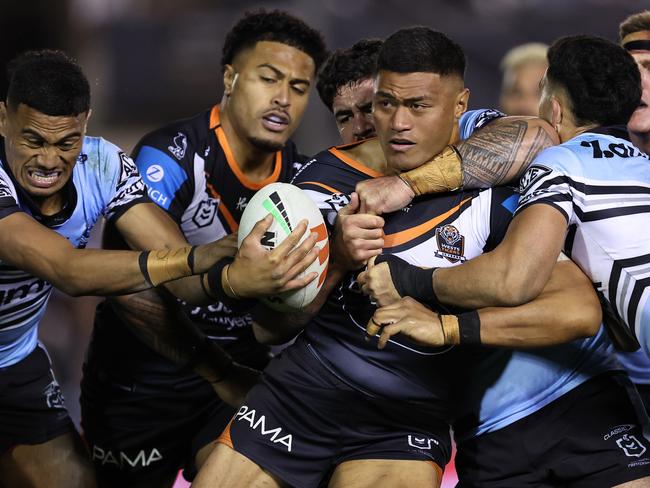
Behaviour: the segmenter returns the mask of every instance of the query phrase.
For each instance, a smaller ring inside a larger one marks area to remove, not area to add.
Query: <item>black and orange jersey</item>
[[[468,355],[483,354],[472,348],[439,348],[423,347],[402,336],[394,336],[383,351],[377,349],[376,339],[367,340],[364,329],[376,307],[360,292],[354,274],[350,272],[332,293],[319,313],[307,327],[304,336],[316,356],[339,378],[354,387],[369,394],[404,400],[432,402],[439,407],[441,418],[452,420],[453,386],[458,382],[457,371],[466,371]],[[401,210],[385,216],[385,246],[383,252],[397,255],[412,264],[424,267],[441,267],[457,265],[492,249],[499,243],[504,235],[518,201],[518,195],[508,187],[481,191],[456,192],[416,198],[410,205]],[[376,172],[349,158],[336,147],[319,154],[302,168],[293,182],[307,192],[324,214],[327,223],[331,226],[339,210],[349,202],[349,196],[359,181],[378,176]]]
[[[147,186],[150,198],[169,213],[178,224],[189,242],[196,245],[206,243],[220,238],[237,230],[239,221],[246,206],[257,190],[270,183],[278,181],[289,181],[304,158],[298,154],[293,141],[288,141],[284,148],[275,154],[275,163],[272,175],[260,182],[251,182],[239,169],[220,123],[220,112],[217,104],[210,110],[205,111],[191,118],[174,122],[143,137],[134,151],[134,158]],[[234,313],[220,302],[206,307],[185,307],[193,320],[202,325],[209,337],[220,341],[225,348],[245,338],[254,340],[251,329],[251,317],[247,314]]]

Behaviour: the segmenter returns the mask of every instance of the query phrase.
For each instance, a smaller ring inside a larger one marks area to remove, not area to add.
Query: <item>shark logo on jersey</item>
[[[616,440],[616,444],[623,450],[626,456],[631,457],[641,457],[646,451],[646,447],[633,435],[628,434],[624,434],[623,436]]]
[[[494,119],[499,118],[505,116],[505,114],[497,110],[489,109],[482,112],[476,119],[474,126],[476,131],[481,128],[487,124]]]
[[[551,173],[552,171],[551,169],[541,165],[536,164],[528,168],[528,169],[520,181],[520,186],[519,190],[521,194],[524,194],[535,182]]]
[[[435,253],[435,257],[444,258],[453,263],[459,262],[463,262],[467,259],[464,255],[464,237],[454,225],[447,225],[436,229],[436,238],[438,249]]]
[[[192,219],[193,223],[199,228],[207,227],[213,223],[216,214],[218,206],[218,201],[210,198],[203,201],[199,204],[195,213]]]
[[[180,160],[184,157],[187,147],[187,138],[184,133],[178,132],[176,136],[173,139],[173,145],[168,146],[168,149],[173,156]]]
[[[48,384],[44,390],[44,394],[46,399],[47,406],[50,408],[64,408],[64,399],[59,384],[54,380],[49,384]]]

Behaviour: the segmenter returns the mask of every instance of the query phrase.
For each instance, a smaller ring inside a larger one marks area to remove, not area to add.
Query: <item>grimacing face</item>
[[[5,139],[5,148],[7,163],[19,185],[31,196],[37,200],[44,200],[55,196],[65,185],[70,178],[83,144],[89,113],[85,112],[77,115],[63,116],[49,116],[24,104],[19,104],[15,110],[1,102],[0,107],[0,133]]]
[[[378,75],[373,107],[373,114],[378,137],[389,166],[399,171],[407,171],[417,167],[428,161],[458,137],[458,120],[466,110],[469,97],[469,90],[465,88],[462,79],[457,75],[442,75],[426,72],[400,73],[381,70]]]
[[[224,74],[225,93],[228,98],[227,102],[229,118],[236,133],[243,141],[247,141],[262,150],[273,151],[281,149],[298,126],[307,105],[309,92],[315,75],[315,64],[311,57],[298,49],[278,42],[260,41],[252,48],[244,50],[236,55],[231,65],[227,65]]]
[[[374,93],[374,78],[365,78],[354,83],[345,85],[339,88],[332,102],[332,108],[335,118],[337,127],[343,144],[348,144],[375,136],[375,128],[372,113],[372,105]]]

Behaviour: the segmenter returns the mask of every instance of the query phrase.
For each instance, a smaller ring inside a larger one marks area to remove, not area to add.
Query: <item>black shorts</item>
[[[121,324],[109,307],[99,307],[92,340],[88,351],[81,388],[82,425],[95,467],[101,477],[119,486],[173,473],[182,468],[187,479],[192,480],[196,473],[195,456],[200,449],[216,439],[236,410],[222,401],[209,384],[197,375],[178,367],[143,344]]]
[[[345,461],[363,459],[416,460],[432,461],[441,469],[448,462],[451,450],[448,424],[438,419],[426,405],[372,397],[353,389],[333,375],[313,354],[305,341],[300,338],[269,364],[260,381],[250,392],[219,440],[241,453],[266,470],[293,486],[316,487],[326,479],[337,465]]]
[[[622,373],[608,373],[591,379],[534,413],[502,429],[473,438],[457,446],[456,467],[460,481],[457,488],[479,487],[484,488],[544,487],[589,488],[609,487],[650,475],[650,443],[643,436],[642,429],[647,420],[637,413],[627,393],[632,385]]]
[[[13,365],[0,369],[0,455],[15,445],[31,445],[43,443],[75,429],[64,405],[64,400],[59,386],[53,374],[49,357],[43,347],[39,345],[24,359]]]

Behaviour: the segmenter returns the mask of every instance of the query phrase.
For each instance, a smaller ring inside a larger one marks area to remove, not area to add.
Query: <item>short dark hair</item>
[[[557,84],[566,90],[576,124],[580,126],[595,123],[601,125],[612,125],[625,124],[639,105],[641,96],[640,74],[636,63],[630,54],[620,46],[605,39],[593,36],[578,35],[563,37],[554,42],[549,49],[547,79],[552,84]]]
[[[333,105],[333,100],[339,89],[347,85],[352,85],[366,78],[373,77],[376,73],[377,58],[383,42],[379,39],[363,39],[348,48],[339,49],[332,53],[319,72],[317,84],[317,89],[323,103],[332,111]]]
[[[275,10],[268,12],[262,9],[254,12],[246,12],[243,18],[236,23],[226,36],[222,53],[222,68],[232,63],[237,54],[246,49],[253,48],[258,41],[270,41],[285,44],[295,48],[309,55],[314,61],[316,72],[327,56],[327,51],[324,39],[320,32],[310,27],[303,21],[283,11]]]
[[[378,56],[377,67],[379,71],[383,70],[401,73],[424,72],[436,73],[442,75],[450,75],[455,74],[463,78],[466,64],[465,56],[461,47],[442,33],[423,26],[416,26],[399,30],[386,39]]]
[[[55,50],[38,50],[23,53],[10,62],[7,73],[9,83],[7,93],[7,105],[15,110],[21,103],[47,115],[58,116],[78,115],[89,110],[90,106],[90,87],[88,81],[81,68],[76,61],[63,52]]]

